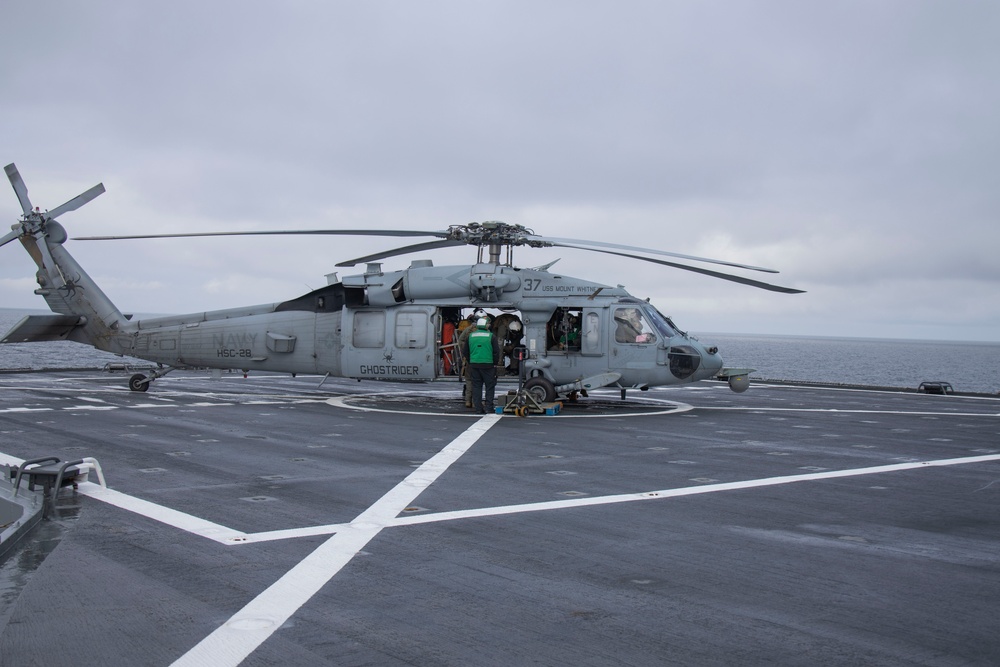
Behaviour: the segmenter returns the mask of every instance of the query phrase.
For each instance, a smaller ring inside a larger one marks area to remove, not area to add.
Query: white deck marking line
[[[354,398],[363,398],[384,395],[391,395],[386,393],[378,393],[376,394],[355,394],[325,399],[325,403],[332,406],[352,410],[364,412],[390,412],[394,414],[403,414],[425,416],[450,417],[476,418],[481,416],[471,412],[459,413],[451,413],[423,411],[424,412],[393,409],[372,408],[348,404],[348,400]]]
[[[501,418],[497,415],[487,415],[479,420],[436,454],[420,466],[351,522],[350,528],[334,535],[173,664],[179,666],[213,665],[217,667],[238,665],[265,641],[347,564],[402,511],[481,438]]]
[[[961,465],[985,462],[1000,461],[1000,454],[971,457],[911,462],[863,468],[821,472],[696,486],[637,493],[581,498],[515,505],[445,512],[398,517],[391,522],[391,526],[404,526],[452,520],[601,505],[626,502],[655,500],[725,491],[773,486],[800,482],[859,476],[934,467]]]
[[[2,452],[0,452],[0,465],[8,465],[13,467],[17,467],[24,463],[25,460]]]
[[[986,461],[1000,460],[1000,455],[985,455],[976,457],[910,462],[865,468],[823,472],[653,491],[561,500],[397,517],[385,523],[385,527],[393,527],[489,516],[668,498],[805,481],[883,473],[927,467],[968,464]],[[334,534],[356,526],[356,522],[318,525],[251,533],[242,532],[207,520],[110,489],[104,489],[91,481],[79,485],[79,493],[187,532],[230,546]],[[17,466],[23,463],[21,459],[0,453],[0,463]]]
[[[277,537],[265,537],[261,539],[252,539],[253,536],[195,516],[111,489],[107,489],[93,482],[83,482],[78,485],[77,493],[170,526],[229,546],[249,542],[262,542],[293,537],[306,537],[312,535],[327,535],[343,528],[346,524],[313,528],[299,528],[286,531],[272,531],[276,533],[293,533]],[[25,460],[0,451],[0,465],[20,466]]]
[[[838,386],[776,384],[766,381],[758,381],[751,379],[752,386],[776,389],[792,389],[797,390],[802,389],[828,391],[885,394],[892,394],[914,396],[925,396],[928,400],[945,397],[940,395],[916,393],[904,388],[894,388],[888,389]],[[991,394],[980,394],[976,395],[947,395],[948,400],[960,399],[965,400],[998,400]],[[716,389],[728,389],[727,385],[718,385]]]
[[[87,481],[79,484],[76,492],[171,526],[227,545],[238,543],[245,533],[160,505],[110,489],[105,488],[96,483]],[[0,451],[0,465],[7,465],[17,467],[23,464],[25,460]]]
[[[426,411],[408,411],[395,408],[379,408],[354,405],[348,402],[352,399],[367,398],[382,396],[390,396],[399,397],[398,393],[379,392],[366,394],[354,394],[330,398],[325,400],[326,404],[336,407],[364,412],[378,412],[424,416],[451,417],[476,417],[474,413],[451,413]],[[556,418],[614,418],[656,416],[684,412],[694,409],[692,405],[666,399],[650,398],[637,398],[636,401],[658,404],[665,404],[665,409],[648,412],[638,412],[599,414],[561,414],[546,416],[547,419]],[[425,392],[435,398],[442,398],[441,392]],[[421,397],[424,393],[412,393],[412,397]],[[454,398],[453,393],[449,393],[445,397]]]
[[[79,485],[78,493],[185,531],[225,544],[230,544],[244,535],[242,532],[160,505],[110,489],[106,489],[92,482],[85,482]]]
[[[845,409],[815,408],[771,407],[727,406],[700,406],[698,410],[778,412],[798,412],[832,414],[879,414],[925,416],[987,417],[1000,417],[1000,413],[971,413],[883,410]]]
[[[232,537],[227,540],[226,544],[238,545],[281,540],[334,534],[352,528],[352,523],[338,523],[304,527],[300,528],[283,529],[253,533],[242,534],[236,537]]]

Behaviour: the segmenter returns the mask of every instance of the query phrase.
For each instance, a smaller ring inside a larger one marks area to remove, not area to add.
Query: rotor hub
[[[535,235],[533,231],[521,225],[515,225],[497,221],[486,221],[484,222],[473,222],[463,225],[453,225],[448,228],[449,239],[478,246],[494,245],[507,246],[523,245],[529,242],[527,237]]]

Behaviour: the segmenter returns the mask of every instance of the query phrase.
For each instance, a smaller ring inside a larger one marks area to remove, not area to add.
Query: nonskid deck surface
[[[11,462],[43,456],[98,458],[110,490],[89,483],[60,497],[62,540],[23,583],[3,586],[0,664],[211,665],[725,664],[767,662],[806,664],[994,664],[1000,661],[994,614],[1000,587],[1000,399],[756,385],[742,395],[714,383],[639,393],[600,392],[549,417],[478,417],[464,409],[456,384],[405,385],[311,378],[168,375],[145,393],[128,392],[121,377],[76,372],[0,375],[0,450]],[[15,554],[3,575],[22,580]]]

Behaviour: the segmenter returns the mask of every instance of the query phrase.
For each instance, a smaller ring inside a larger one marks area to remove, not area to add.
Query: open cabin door
[[[342,332],[344,343],[342,350],[342,362],[343,374],[348,377],[375,379],[410,380],[430,380],[436,376],[436,342],[435,328],[436,320],[434,307],[409,305],[393,308],[345,308]]]
[[[557,308],[546,325],[547,349],[549,353],[590,356],[602,356],[607,353],[606,334],[607,307],[582,306],[568,306]]]

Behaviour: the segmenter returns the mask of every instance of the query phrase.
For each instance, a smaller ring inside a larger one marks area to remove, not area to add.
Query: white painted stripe
[[[230,538],[229,543],[234,544],[244,544],[310,537],[333,534],[351,528],[351,524],[340,523],[306,527],[249,533],[236,538]]]
[[[363,412],[383,412],[395,414],[405,414],[423,416],[472,418],[480,417],[479,415],[469,412],[458,412],[452,413],[425,411],[407,411],[396,409],[385,409],[359,406],[350,404],[348,400],[359,398],[368,398],[387,394],[382,393],[378,394],[354,394],[330,398],[323,401],[332,406]]]
[[[230,544],[244,533],[165,507],[103,487],[92,482],[79,483],[78,491],[79,493],[166,524],[224,544]],[[24,463],[24,459],[0,452],[0,463],[16,467]]]
[[[14,467],[20,466],[26,460],[4,453],[0,452],[0,465],[8,465]]]
[[[944,399],[949,401],[968,400],[998,400],[991,395],[950,395],[946,396],[931,394],[916,393],[912,391],[900,388],[892,389],[860,388],[812,385],[798,385],[776,384],[765,381],[757,381],[751,378],[752,385],[756,387],[764,387],[774,389],[796,390],[805,389],[838,392],[847,392],[877,394],[887,394],[904,395],[917,398],[917,400],[929,400]],[[718,389],[728,389],[727,385],[723,384],[716,387]],[[669,388],[662,388],[669,391]]]
[[[501,417],[497,415],[487,415],[478,421],[363,512],[351,523],[349,528],[334,535],[217,629],[173,664],[180,666],[237,666],[265,641],[314,595],[424,490],[475,444]]]
[[[942,412],[886,410],[841,409],[819,408],[762,407],[742,406],[699,406],[697,410],[764,412],[791,412],[837,414],[875,414],[921,416],[972,417],[1000,417],[1000,413],[978,413]]]
[[[330,398],[324,401],[332,406],[363,412],[381,412],[395,414],[406,414],[422,416],[453,417],[476,417],[474,413],[460,412],[449,413],[445,412],[437,412],[430,409],[405,411],[395,407],[380,408],[376,407],[354,405],[350,401],[356,399],[371,398],[381,396],[390,396],[398,398],[399,393],[391,393],[381,392],[366,394],[353,394]],[[602,414],[568,414],[546,415],[545,419],[588,418],[592,419],[636,417],[646,417],[685,412],[694,409],[692,405],[664,399],[638,397],[632,400],[666,406],[661,410],[642,412],[618,412]],[[412,397],[421,397],[429,395],[435,398],[454,398],[454,394],[450,392],[446,394],[428,392],[412,393]]]
[[[24,413],[39,412],[52,411],[54,408],[32,408],[16,407],[14,408],[8,408],[0,410],[0,413]]]
[[[79,485],[79,493],[115,506],[191,533],[219,542],[227,544],[244,535],[243,533],[203,519],[129,495],[105,488],[91,482],[86,482]]]
[[[927,461],[919,461],[855,469],[839,470],[725,483],[711,484],[637,493],[581,498],[515,505],[407,516],[394,519],[391,526],[403,526],[461,519],[602,505],[626,502],[655,500],[727,491],[773,486],[800,482],[878,474],[933,467],[961,465],[995,461],[1000,461],[1000,454]]]
[[[240,543],[245,533],[166,507],[110,489],[88,481],[79,484],[78,493],[191,533],[228,545]],[[0,465],[20,466],[25,460],[0,451]]]

